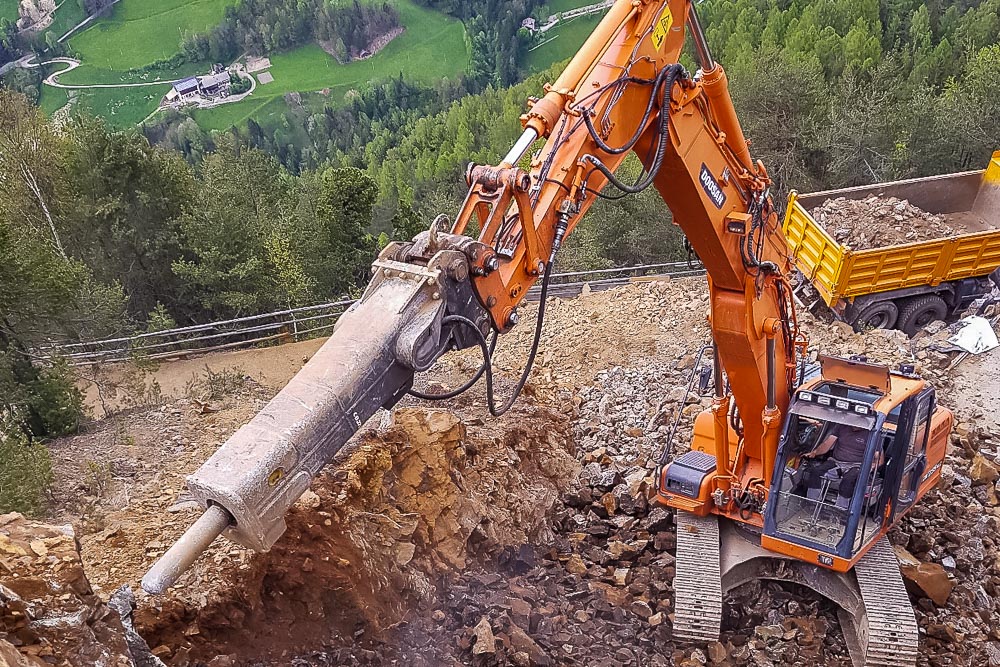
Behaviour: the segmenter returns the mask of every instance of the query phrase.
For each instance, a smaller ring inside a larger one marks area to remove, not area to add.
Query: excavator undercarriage
[[[805,586],[834,603],[853,663],[858,667],[915,667],[917,659],[917,625],[891,543],[883,536],[850,572],[839,573],[760,548],[759,537],[715,516],[699,517],[687,512],[677,512],[677,575],[674,580],[675,611],[674,637],[680,640],[702,643],[718,641],[721,628],[723,602],[728,594],[744,584],[761,580],[781,581]]]
[[[685,641],[707,643],[719,640],[724,601],[729,593],[751,581],[768,580],[792,583],[811,589],[837,605],[839,620],[855,667],[915,667],[918,650],[918,630],[912,606],[907,596],[894,552],[887,538],[882,537],[849,573],[840,573],[766,550],[759,546],[759,536],[713,515],[702,517],[679,511],[676,517],[677,534],[674,637]]]

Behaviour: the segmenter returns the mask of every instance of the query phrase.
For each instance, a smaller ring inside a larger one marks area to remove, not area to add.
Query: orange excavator
[[[485,378],[489,410],[495,416],[510,408],[527,379],[538,347],[549,280],[560,247],[598,197],[618,197],[655,187],[707,270],[714,349],[714,404],[696,419],[692,449],[660,466],[657,501],[676,510],[677,538],[674,637],[698,641],[718,639],[724,593],[757,577],[791,581],[810,587],[837,603],[855,664],[915,665],[918,630],[886,532],[938,481],[953,418],[936,403],[934,388],[906,367],[894,370],[856,358],[820,357],[820,368],[807,370],[788,277],[792,269],[765,167],[753,159],[732,103],[724,70],[712,57],[692,0],[618,0],[557,81],[529,103],[520,139],[497,166],[469,165],[469,192],[453,224],[443,215],[411,242],[389,244],[373,264],[373,278],[360,300],[342,317],[333,336],[286,387],[188,479],[189,489],[207,510],[142,580],[148,592],[164,592],[220,534],[257,550],[268,550],[284,531],[284,513],[355,432],[380,408],[391,408],[407,393],[429,399],[450,399]],[[542,290],[532,347],[515,392],[502,403],[495,398],[491,359],[498,337],[520,323],[519,305],[537,280]],[[468,383],[447,394],[425,395],[413,389],[414,378],[448,351],[472,347],[482,350],[483,366]],[[615,172],[631,152],[645,167],[637,181],[625,182]],[[689,34],[700,68],[693,74],[678,63]],[[480,230],[477,239],[464,234],[473,224]]]

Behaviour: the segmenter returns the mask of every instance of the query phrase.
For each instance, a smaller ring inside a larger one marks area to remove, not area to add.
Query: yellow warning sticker
[[[652,40],[654,45],[657,50],[661,50],[666,40],[668,34],[673,25],[673,17],[669,5],[666,5],[659,19],[655,25],[652,35]]]

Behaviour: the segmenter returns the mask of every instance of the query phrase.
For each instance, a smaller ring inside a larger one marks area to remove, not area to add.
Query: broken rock
[[[496,652],[496,640],[487,617],[483,617],[473,630],[473,634],[475,641],[472,650],[474,655],[492,654]]]
[[[942,565],[935,563],[923,563],[900,546],[895,547],[897,557],[900,563],[901,572],[904,578],[912,582],[929,598],[939,607],[944,607],[955,585]]]
[[[121,620],[93,592],[83,569],[75,534],[71,526],[54,526],[28,520],[18,515],[5,515],[0,530],[0,542],[4,552],[15,557],[1,559],[0,576],[0,637],[17,637],[16,656],[10,652],[11,644],[0,645],[0,664],[10,664],[16,667],[42,665],[71,666],[100,664],[109,667],[129,667],[133,665]]]
[[[970,476],[974,486],[983,485],[993,485],[1000,477],[1000,472],[995,464],[987,459],[981,454],[977,453],[974,457],[970,469]]]

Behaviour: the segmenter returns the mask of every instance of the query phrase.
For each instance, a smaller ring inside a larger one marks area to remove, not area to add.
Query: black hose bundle
[[[607,178],[608,182],[620,191],[630,194],[637,194],[647,189],[655,180],[662,166],[668,146],[670,117],[669,110],[672,88],[677,81],[689,76],[681,64],[674,64],[661,70],[656,79],[656,83],[644,116],[632,138],[622,147],[611,147],[599,137],[588,112],[584,112],[584,119],[591,137],[601,150],[610,154],[621,154],[631,150],[639,140],[653,111],[654,103],[658,96],[660,101],[660,112],[656,147],[653,162],[648,171],[647,177],[632,185],[626,184],[616,177],[612,170],[597,157],[591,154],[584,155],[582,159],[590,163]]]
[[[548,291],[551,279],[554,262],[550,260],[546,266],[542,284],[539,307],[533,339],[525,367],[510,397],[498,408],[496,404],[492,360],[498,336],[494,333],[493,339],[489,344],[484,334],[472,320],[460,315],[448,315],[443,320],[443,325],[458,325],[467,327],[473,334],[483,354],[483,362],[476,375],[461,387],[443,394],[428,394],[410,389],[409,394],[419,399],[437,401],[454,398],[471,388],[484,374],[486,378],[486,395],[489,412],[493,417],[498,417],[510,410],[526,384],[531,372],[538,350],[543,326]]]

